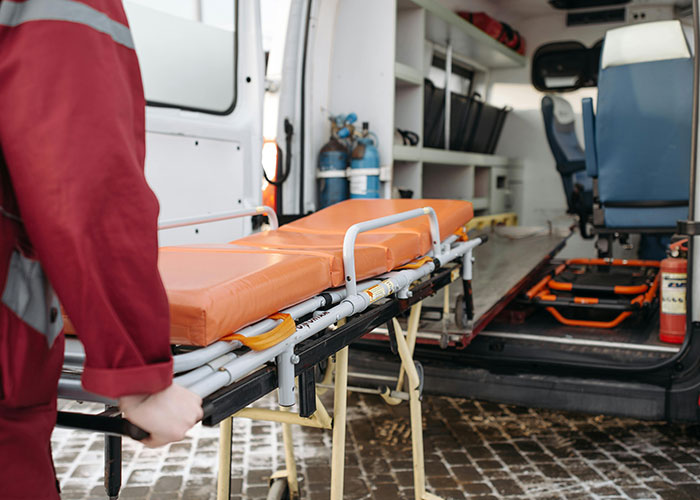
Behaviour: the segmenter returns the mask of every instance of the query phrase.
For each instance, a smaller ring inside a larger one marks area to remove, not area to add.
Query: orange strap
[[[469,239],[467,232],[467,231],[464,226],[458,229],[454,234],[458,236],[458,241],[468,241]]]
[[[414,262],[412,262],[403,266],[396,268],[396,270],[409,269],[417,269],[429,262],[431,262],[434,260],[430,257],[426,256]]]
[[[569,319],[562,316],[560,312],[553,307],[550,306],[545,309],[561,323],[568,326],[580,326],[598,328],[604,328],[609,329],[617,326],[633,313],[629,311],[624,311],[613,320],[608,322],[598,321],[579,320]]]
[[[274,346],[291,336],[296,330],[296,325],[290,314],[278,313],[268,317],[268,319],[279,320],[283,321],[270,331],[256,336],[248,337],[238,334],[231,334],[221,339],[227,341],[238,340],[244,345],[255,351],[263,350]]]
[[[534,286],[526,293],[526,297],[531,300],[541,292],[551,280],[553,276],[549,275],[543,278]]]

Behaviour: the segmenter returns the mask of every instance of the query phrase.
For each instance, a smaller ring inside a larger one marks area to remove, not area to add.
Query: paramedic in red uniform
[[[179,439],[201,416],[201,399],[189,391],[172,384],[172,361],[169,346],[169,308],[157,268],[157,200],[147,186],[143,172],[145,149],[145,105],[137,57],[120,0],[0,0],[0,263],[0,498],[5,499],[59,499],[51,458],[50,436],[56,420],[57,385],[63,357],[62,320],[54,290],[72,321],[87,353],[82,382],[86,390],[118,400],[127,418],[152,434],[148,444],[155,446]]]

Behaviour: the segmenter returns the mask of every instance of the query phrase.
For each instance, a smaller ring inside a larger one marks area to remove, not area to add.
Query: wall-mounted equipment
[[[575,41],[567,41],[550,43],[540,46],[533,56],[531,79],[532,83],[538,90],[546,92],[550,91],[563,92],[576,90],[583,87],[595,87],[597,83],[602,45],[602,39],[590,48],[585,47],[582,43]]]

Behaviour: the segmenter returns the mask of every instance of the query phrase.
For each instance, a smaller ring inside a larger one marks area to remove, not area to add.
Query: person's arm
[[[13,7],[13,16],[0,16],[0,143],[24,225],[35,252],[84,345],[87,357],[81,382],[87,390],[113,398],[141,394],[140,403],[129,407],[136,421],[152,433],[158,430],[148,418],[139,420],[138,407],[154,400],[145,396],[162,393],[159,400],[172,396],[172,362],[169,341],[169,307],[157,267],[157,200],[147,185],[143,172],[145,151],[145,103],[138,64],[121,2],[94,0],[60,2],[0,3],[0,12]],[[197,395],[183,402],[194,415],[193,403],[202,404]]]

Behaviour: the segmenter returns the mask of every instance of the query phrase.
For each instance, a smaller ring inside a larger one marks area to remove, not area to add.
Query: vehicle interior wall
[[[368,0],[325,0],[311,4],[307,65],[302,73],[305,81],[305,101],[289,112],[299,118],[301,105],[304,109],[304,152],[293,149],[292,169],[297,168],[300,153],[304,156],[304,212],[317,210],[317,183],[315,177],[319,151],[328,140],[330,128],[328,119],[331,114],[357,113],[360,122],[367,121],[380,138],[379,145],[383,180],[391,180],[393,126],[402,112],[401,101],[394,88],[392,64],[405,47],[400,46],[402,38],[396,31],[396,9],[404,9],[405,0],[375,2]],[[526,63],[523,67],[490,70],[485,99],[495,106],[510,106],[514,110],[508,115],[495,155],[518,159],[521,168],[509,167],[509,187],[514,201],[513,205],[522,225],[569,224],[571,219],[566,216],[566,203],[560,177],[546,139],[540,106],[543,94],[530,84],[531,58],[536,49],[544,43],[571,40],[578,41],[589,47],[604,37],[606,31],[622,24],[611,23],[566,27],[566,11],[555,10],[544,0],[527,0],[516,2],[501,0],[435,0],[450,10],[483,11],[508,23],[523,34],[527,42]],[[561,95],[573,105],[580,142],[583,146],[581,98],[596,96],[596,88],[587,88]],[[291,176],[285,189],[284,208],[291,213],[298,213],[299,174]],[[305,15],[304,0],[292,1],[292,15]],[[299,50],[303,44],[303,34],[297,34],[294,48],[285,47],[285,52]],[[382,192],[383,196],[397,196],[391,189],[391,182],[384,182]],[[420,22],[416,22],[416,39],[422,39]],[[295,124],[295,133],[300,134],[302,123]],[[393,176],[399,175],[394,161]],[[422,124],[416,124],[416,131],[422,128]]]
[[[142,71],[145,93],[148,104],[146,112],[146,151],[145,174],[160,203],[160,222],[223,213],[238,208],[259,205],[261,197],[260,153],[262,144],[262,106],[264,73],[260,32],[260,13],[257,1],[241,0],[234,2],[178,0],[129,0],[125,5]],[[175,228],[160,232],[160,245],[200,242],[224,242],[251,232],[251,224],[240,219],[217,222],[200,227]]]
[[[524,225],[543,225],[550,221],[556,224],[566,224],[570,222],[566,215],[566,202],[560,176],[556,170],[555,163],[547,142],[541,111],[541,100],[544,94],[533,87],[530,81],[532,56],[538,47],[545,43],[571,40],[578,41],[589,47],[602,38],[607,30],[620,24],[602,24],[577,27],[566,27],[566,11],[557,11],[544,2],[527,2],[523,5],[513,7],[513,2],[492,2],[476,0],[442,0],[451,8],[485,12],[511,25],[523,35],[526,41],[526,67],[496,70],[490,73],[490,87],[486,98],[495,106],[509,106],[513,108],[505,123],[496,154],[518,158],[522,168],[516,171],[511,183],[520,223]],[[579,141],[583,146],[583,137],[581,113],[581,100],[585,97],[596,97],[595,87],[560,94],[571,103],[576,114],[576,125]]]

